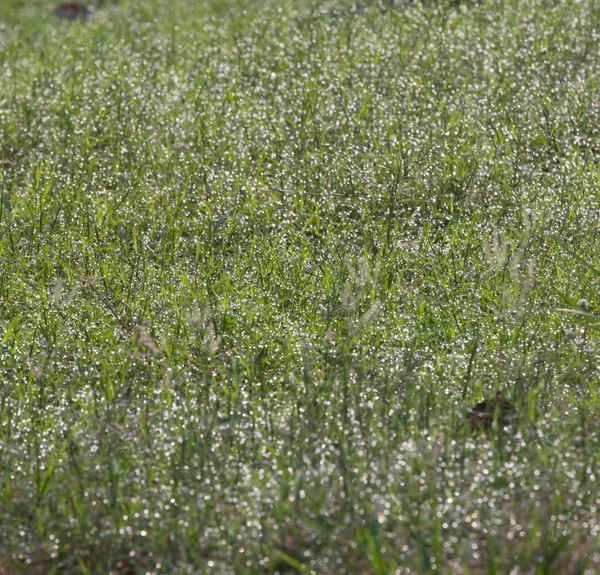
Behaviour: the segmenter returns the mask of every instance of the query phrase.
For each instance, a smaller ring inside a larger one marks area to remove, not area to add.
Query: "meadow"
[[[50,0],[7,0],[0,4],[0,574],[242,574],[387,575],[422,574],[591,575],[599,573],[600,343],[600,8],[595,0],[339,0],[132,0],[95,2],[94,18],[70,21],[55,16]]]

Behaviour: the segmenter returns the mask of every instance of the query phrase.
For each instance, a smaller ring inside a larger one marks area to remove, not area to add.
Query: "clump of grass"
[[[365,2],[361,3],[137,1],[97,4],[94,19],[70,22],[49,18],[54,4],[40,1],[0,10],[0,518],[0,573],[596,573],[599,563],[596,480],[600,435],[598,425],[598,168],[598,15],[592,2]],[[499,395],[511,399],[510,422],[495,409],[482,430],[469,426],[469,409]]]

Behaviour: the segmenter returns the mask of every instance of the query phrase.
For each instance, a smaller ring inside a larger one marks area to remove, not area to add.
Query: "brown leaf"
[[[76,2],[66,2],[58,5],[54,10],[54,12],[58,17],[68,19],[75,20],[80,18],[82,19],[86,19],[92,16],[94,12],[93,7]]]
[[[473,430],[487,430],[491,428],[494,421],[496,421],[503,425],[508,424],[514,418],[515,412],[513,404],[501,396],[501,392],[498,392],[495,398],[491,399],[486,399],[473,407],[469,412],[467,416],[467,420]]]

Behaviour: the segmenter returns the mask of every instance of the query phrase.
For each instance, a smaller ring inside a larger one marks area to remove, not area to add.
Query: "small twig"
[[[109,300],[104,293],[102,293],[80,269],[74,269],[75,273],[82,282],[93,291],[100,301],[116,320],[122,329],[128,334],[133,335],[134,327],[124,321],[114,306]]]

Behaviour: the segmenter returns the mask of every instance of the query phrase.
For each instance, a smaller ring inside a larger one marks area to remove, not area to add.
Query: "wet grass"
[[[598,465],[600,457],[599,381],[600,69],[600,12],[594,1],[370,2],[136,0],[98,3],[92,20],[68,22],[54,16],[52,3],[11,1],[0,14],[0,574],[81,573],[550,574],[599,573]]]

